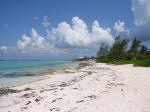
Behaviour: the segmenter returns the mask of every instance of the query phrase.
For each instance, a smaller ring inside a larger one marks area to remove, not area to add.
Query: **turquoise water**
[[[78,64],[78,62],[66,61],[0,61],[0,86],[12,85],[17,84],[24,83],[30,81],[36,80],[38,79],[45,78],[45,76],[24,76],[25,74],[32,73],[42,73],[51,71],[55,70],[62,69],[72,66],[76,64]]]

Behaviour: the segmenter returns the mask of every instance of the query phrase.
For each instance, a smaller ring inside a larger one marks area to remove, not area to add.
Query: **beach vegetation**
[[[138,40],[135,37],[131,44],[131,47],[129,48],[128,49],[129,45],[129,40],[122,40],[121,41],[120,36],[116,36],[114,44],[110,48],[106,45],[105,44],[101,44],[99,51],[97,53],[96,62],[106,63],[111,64],[133,64],[135,66],[139,66],[150,67],[150,50],[144,45],[142,45],[142,41]]]

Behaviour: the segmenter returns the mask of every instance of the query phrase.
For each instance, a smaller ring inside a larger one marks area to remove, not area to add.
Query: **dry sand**
[[[29,90],[23,91],[16,93],[6,95],[0,97],[0,112],[150,112],[150,68],[140,67],[134,67],[131,65],[109,65],[98,63],[90,62],[89,61],[90,65],[77,70],[76,69],[68,70],[67,73],[63,74],[50,75],[48,79],[43,80],[15,87],[11,87],[11,89],[23,90],[26,88],[30,88]]]

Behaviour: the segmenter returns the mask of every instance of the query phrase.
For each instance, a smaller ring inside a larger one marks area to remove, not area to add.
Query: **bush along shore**
[[[129,47],[129,40],[122,40],[121,41],[120,36],[116,36],[114,44],[110,47],[104,43],[101,44],[99,51],[98,50],[96,57],[97,55],[96,62],[112,64],[134,64],[134,66],[137,66],[150,67],[150,49],[149,49],[144,45],[143,45],[142,41],[136,39],[136,38],[132,41],[131,42],[131,47]]]

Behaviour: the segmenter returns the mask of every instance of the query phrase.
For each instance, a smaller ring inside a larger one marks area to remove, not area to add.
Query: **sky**
[[[135,37],[143,41],[149,48],[150,40],[150,0],[0,0],[0,60],[5,60],[9,59],[16,60],[63,60],[77,58],[85,56],[95,56],[98,49],[102,42],[103,42],[111,46],[113,44],[115,36],[119,34],[123,38],[131,40]]]

